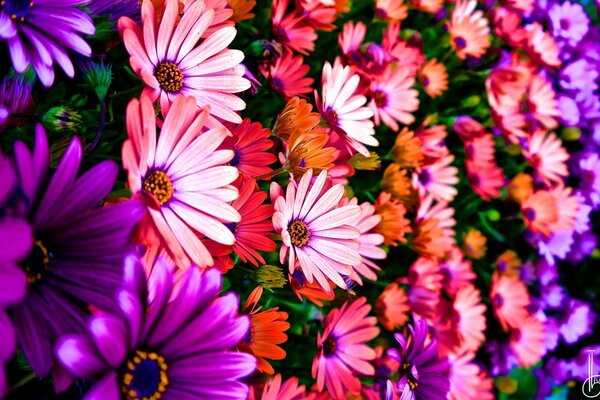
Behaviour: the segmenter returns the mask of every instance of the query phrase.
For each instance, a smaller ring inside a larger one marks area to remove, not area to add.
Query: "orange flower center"
[[[323,350],[325,355],[330,355],[334,353],[336,349],[336,343],[334,339],[330,337],[324,342],[323,346]]]
[[[307,225],[303,221],[299,220],[296,220],[289,224],[288,228],[288,232],[290,235],[291,243],[295,246],[300,247],[304,247],[308,242],[311,235],[310,231]]]
[[[147,173],[143,181],[142,187],[144,192],[153,196],[161,205],[167,202],[173,196],[173,188],[171,180],[165,172],[158,170],[152,170]]]
[[[41,281],[44,277],[49,268],[49,253],[47,249],[40,240],[35,240],[34,246],[28,255],[26,259],[22,261],[20,265],[26,275],[28,285],[32,285]]]
[[[139,400],[143,399],[154,400],[160,400],[169,383],[167,372],[168,366],[164,358],[155,352],[145,351],[137,349],[126,362],[122,368],[121,377],[121,389],[125,399],[130,400]]]
[[[386,93],[381,91],[375,91],[374,95],[374,99],[375,103],[378,108],[382,108],[386,106],[388,102],[388,99]]]
[[[161,88],[167,92],[174,93],[178,93],[181,89],[183,85],[183,81],[184,77],[182,72],[180,68],[175,64],[171,62],[161,62],[155,69],[154,74]]]

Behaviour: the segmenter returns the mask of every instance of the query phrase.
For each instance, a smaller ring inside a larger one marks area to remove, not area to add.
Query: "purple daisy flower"
[[[143,214],[143,207],[138,201],[129,201],[98,207],[115,184],[118,168],[113,161],[102,162],[78,177],[83,148],[76,137],[68,147],[54,175],[49,178],[50,157],[47,139],[42,126],[37,125],[33,155],[22,142],[15,143],[14,149],[19,188],[19,196],[7,213],[27,220],[33,232],[33,248],[26,257],[19,260],[19,268],[9,269],[10,276],[2,279],[26,281],[26,292],[21,302],[8,309],[18,341],[37,376],[49,375],[52,365],[53,345],[60,336],[82,330],[88,312],[86,305],[92,305],[101,309],[115,309],[115,293],[121,284],[123,272],[122,265],[124,257],[131,249],[130,239],[134,226]],[[3,295],[15,296],[15,292],[23,289],[13,284]]]
[[[145,271],[134,256],[125,263],[125,287],[118,294],[119,313],[113,314],[97,314],[88,322],[88,334],[70,335],[60,340],[56,348],[57,358],[66,369],[76,376],[98,381],[85,396],[83,400],[156,399],[160,398],[184,400],[201,399],[247,399],[248,386],[239,380],[252,373],[256,366],[256,359],[251,355],[232,350],[247,334],[250,324],[248,316],[238,314],[239,299],[233,292],[218,298],[221,287],[221,275],[215,268],[202,272],[196,267],[189,268],[175,289],[171,271],[164,260],[159,258],[155,264],[146,288]]]
[[[120,17],[125,16],[130,18],[139,23],[141,22],[141,2],[136,0],[92,0],[86,5],[93,15],[102,16],[109,16],[109,21],[113,22],[117,22]]]
[[[33,81],[25,74],[16,74],[13,71],[5,76],[0,87],[0,132],[4,131],[11,121],[11,114],[21,113],[27,109],[32,103],[32,98],[31,93]]]
[[[30,63],[44,86],[48,87],[52,85],[54,78],[53,62],[57,63],[70,78],[74,76],[74,67],[67,53],[69,49],[86,56],[91,56],[91,48],[80,36],[95,34],[95,29],[91,18],[77,6],[84,4],[89,0],[1,0],[0,5],[0,39],[6,40],[14,68],[19,73],[23,73]]]
[[[563,3],[554,3],[548,11],[548,15],[552,29],[552,33],[555,38],[566,40],[570,46],[576,46],[586,34],[589,28],[590,20],[585,11],[584,7],[580,4],[567,1]]]
[[[389,349],[386,354],[400,364],[400,379],[396,385],[401,394],[401,398],[407,400],[414,399],[445,400],[450,387],[450,383],[447,373],[449,366],[447,359],[440,359],[436,338],[432,340],[426,347],[425,342],[428,335],[428,327],[425,319],[415,319],[413,326],[409,324],[409,329],[412,335],[408,341],[402,334],[396,333],[395,337],[400,345],[400,349]]]
[[[567,304],[563,312],[563,316],[560,321],[559,332],[564,342],[568,344],[574,344],[581,338],[586,336],[592,333],[592,329],[595,321],[596,315],[591,308],[590,304],[587,303],[578,299],[572,298]]]

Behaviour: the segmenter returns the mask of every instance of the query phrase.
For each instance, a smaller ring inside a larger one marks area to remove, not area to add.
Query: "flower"
[[[527,200],[533,192],[533,178],[529,175],[523,172],[519,173],[512,179],[508,185],[508,193],[511,199],[520,204]]]
[[[87,2],[86,6],[94,16],[107,16],[109,22],[117,22],[120,17],[125,16],[133,19],[138,23],[140,19],[141,5],[142,1],[120,0],[92,0]]]
[[[481,346],[485,339],[486,321],[485,315],[486,307],[481,301],[481,296],[480,292],[473,284],[469,284],[459,289],[456,293],[453,300],[453,309],[458,318],[457,328],[461,338],[461,344],[460,349],[471,352],[476,352]]]
[[[408,273],[408,281],[411,286],[417,286],[426,288],[431,291],[439,294],[441,290],[444,277],[441,273],[440,263],[435,259],[424,257],[418,257],[409,268]]]
[[[396,132],[399,128],[397,121],[405,124],[411,124],[416,119],[409,113],[417,110],[419,105],[418,92],[411,87],[414,85],[414,77],[410,75],[409,70],[403,67],[394,68],[391,64],[386,69],[382,75],[371,81],[371,99],[369,106],[373,112],[375,123],[378,126],[382,122]]]
[[[526,308],[530,303],[529,295],[526,286],[520,279],[498,274],[494,272],[491,285],[490,298],[494,312],[504,331],[509,327],[519,327],[528,316],[528,312]]]
[[[522,262],[519,258],[517,253],[512,250],[508,249],[499,256],[496,261],[497,270],[502,274],[515,278],[519,277],[520,269]]]
[[[371,308],[364,296],[351,303],[345,302],[342,307],[331,310],[324,322],[324,333],[319,333],[317,338],[318,352],[313,361],[312,368],[312,375],[317,381],[318,390],[322,392],[325,386],[330,395],[336,400],[345,399],[348,392],[356,396],[360,393],[361,383],[355,374],[366,375],[373,375],[375,371],[373,366],[368,362],[375,359],[375,351],[364,343],[376,337],[379,333],[379,329],[375,325],[377,321],[375,317],[366,317]]]
[[[257,365],[254,356],[230,350],[243,339],[249,328],[249,317],[237,315],[239,299],[232,292],[218,298],[221,287],[220,273],[214,269],[203,272],[197,268],[189,268],[184,274],[177,291],[174,287],[174,279],[166,262],[160,258],[153,267],[148,286],[153,291],[147,292],[145,274],[141,265],[133,261],[127,262],[125,287],[118,292],[119,308],[114,314],[100,313],[91,318],[86,332],[62,337],[56,347],[56,355],[60,363],[74,376],[97,380],[83,399],[104,398],[108,399],[170,398],[196,397],[202,398],[245,399],[249,388],[239,380],[252,373]]]
[[[9,73],[4,78],[0,86],[0,133],[4,131],[10,124],[19,120],[11,115],[18,114],[23,112],[32,105],[33,101],[31,94],[33,82],[26,74],[19,74]]]
[[[536,364],[541,358],[545,352],[545,348],[543,344],[545,338],[543,322],[538,319],[534,316],[530,316],[523,320],[516,326],[511,329],[509,343],[511,348],[517,356],[522,367],[530,367]]]
[[[560,183],[568,174],[566,163],[569,157],[569,155],[562,145],[562,141],[556,137],[554,133],[547,134],[542,130],[538,130],[532,136],[529,141],[527,148],[523,153],[525,158],[531,163],[537,173],[549,187],[552,183]]]
[[[555,197],[550,193],[548,191],[540,190],[529,196],[521,205],[524,222],[527,228],[533,232],[548,236],[551,232],[551,228],[558,220],[558,210]]]
[[[586,34],[589,30],[590,20],[582,4],[566,1],[562,3],[552,3],[548,10],[548,16],[552,29],[552,35],[556,38],[560,38],[566,40],[572,46],[576,46]]]
[[[385,169],[381,184],[382,190],[391,194],[394,198],[398,200],[410,211],[414,210],[415,204],[418,200],[418,196],[417,193],[411,185],[409,178],[407,176],[407,170],[402,168],[399,164],[392,163]]]
[[[449,400],[494,400],[493,387],[493,383],[484,370],[474,362],[474,353],[465,352],[460,355],[449,355],[450,373],[449,372],[450,388],[448,395]]]
[[[0,38],[6,41],[14,69],[19,74],[24,72],[30,64],[45,87],[50,87],[54,80],[53,62],[56,62],[71,79],[74,75],[74,67],[67,54],[67,49],[87,57],[91,57],[92,52],[90,47],[81,36],[95,34],[95,29],[92,19],[82,10],[77,7],[86,3],[86,0],[59,1],[55,0],[43,1],[4,0],[0,7]]]
[[[391,347],[387,352],[388,356],[396,360],[400,365],[400,379],[397,384],[402,399],[423,399],[440,400],[445,399],[450,387],[450,383],[446,372],[449,366],[447,359],[439,359],[437,342],[434,338],[426,347],[425,342],[427,338],[428,330],[427,324],[424,319],[418,318],[409,327],[411,334],[408,340],[401,334],[397,333],[395,337],[400,346],[399,350]]]
[[[397,283],[393,282],[386,287],[384,291],[382,291],[375,304],[375,310],[379,323],[388,330],[393,331],[403,326],[408,320],[408,313],[410,309],[405,289]]]
[[[486,201],[500,196],[500,189],[505,186],[505,183],[503,171],[495,162],[478,163],[467,160],[466,164],[467,174],[470,186],[476,194]]]
[[[433,257],[442,258],[455,246],[455,233],[452,227],[457,223],[453,217],[454,213],[454,208],[448,207],[448,203],[439,201],[434,204],[434,198],[430,195],[423,199],[418,209],[414,224],[412,242],[413,248],[421,255],[425,257]]]
[[[387,245],[397,246],[399,242],[406,243],[406,234],[410,232],[410,221],[405,218],[406,209],[400,201],[392,198],[391,194],[386,192],[381,192],[374,205],[376,214],[381,216],[381,221],[374,227],[374,232],[381,234],[384,239],[383,243]]]
[[[285,50],[275,63],[269,67],[269,72],[268,76],[270,85],[284,98],[288,100],[296,96],[304,95],[313,91],[311,86],[315,80],[305,75],[309,72],[309,66],[303,63],[304,59],[300,56],[294,56],[292,52]]]
[[[458,0],[450,19],[446,24],[449,34],[450,32],[452,47],[456,50],[457,57],[464,60],[468,56],[478,58],[483,56],[490,45],[490,30],[488,22],[481,10],[475,11],[477,4],[477,0]]]
[[[273,0],[271,13],[272,17],[272,31],[278,42],[292,52],[296,52],[307,55],[309,51],[313,51],[315,46],[314,43],[317,38],[316,30],[304,20],[304,16],[296,12],[292,12],[286,15],[285,14],[289,4],[289,0]]]
[[[165,12],[159,25],[157,25],[155,8],[151,0],[144,0],[142,7],[142,28],[126,16],[119,19],[119,30],[130,56],[131,67],[146,84],[142,96],[155,101],[160,100],[162,113],[166,114],[174,100],[181,95],[192,96],[199,108],[209,104],[212,124],[218,123],[213,117],[240,124],[241,119],[236,112],[245,108],[245,102],[234,94],[250,88],[250,82],[243,77],[245,70],[240,64],[244,57],[242,51],[227,49],[237,33],[233,26],[225,26],[214,31],[198,44],[202,36],[214,22],[215,10],[206,6],[205,1],[192,2],[177,25],[174,23],[179,16],[178,0],[165,0]]]
[[[288,153],[286,157],[285,166],[286,170],[292,174],[297,182],[309,169],[313,169],[313,173],[319,173],[324,170],[326,171],[332,168],[338,152],[334,147],[325,147],[329,139],[329,135],[325,132],[319,129],[314,129],[308,132],[297,129],[290,137],[288,143]]]
[[[470,258],[475,259],[480,259],[485,256],[487,249],[487,239],[478,229],[470,228],[464,236],[463,239],[463,250],[465,255]]]
[[[432,14],[436,14],[442,7],[445,1],[441,0],[410,0],[411,5],[417,9],[421,11],[426,12]]]
[[[360,48],[365,38],[367,28],[365,24],[359,21],[355,24],[353,21],[349,21],[344,24],[342,32],[338,36],[338,42],[343,55],[347,57],[349,62],[353,64],[360,64],[361,55],[360,52]]]
[[[414,132],[410,130],[406,126],[398,134],[391,150],[391,153],[395,164],[403,168],[418,168],[423,164],[424,154],[422,143],[420,139],[416,137]]]
[[[375,13],[378,18],[384,21],[389,22],[398,22],[404,20],[408,15],[408,8],[404,3],[403,5],[403,0],[376,0],[376,8]]]
[[[477,277],[473,270],[470,260],[464,258],[462,251],[458,248],[454,247],[445,258],[441,260],[440,271],[443,277],[443,288],[450,296],[454,296],[458,290],[470,284]]]
[[[233,14],[231,20],[237,23],[246,20],[251,19],[255,16],[251,12],[256,5],[256,0],[227,0],[228,4],[230,5],[233,10]]]
[[[231,130],[231,136],[225,138],[218,149],[234,150],[234,156],[228,164],[237,168],[241,174],[251,178],[254,178],[271,173],[273,169],[268,166],[276,161],[275,155],[268,151],[273,147],[273,141],[269,138],[271,133],[270,128],[263,128],[259,122],[252,122],[247,117],[241,123]]]
[[[278,115],[272,132],[284,140],[288,140],[295,131],[299,131],[303,133],[311,131],[320,121],[320,117],[318,113],[312,111],[312,105],[305,100],[297,97],[294,97],[287,102],[284,108]]]
[[[335,29],[335,25],[333,23],[337,17],[336,2],[335,0],[331,1],[313,0],[300,0],[297,4],[299,11],[308,22],[311,25],[318,30],[330,31]],[[346,0],[337,0],[337,2],[344,1]]]
[[[345,139],[349,152],[357,151],[368,158],[369,152],[364,145],[378,146],[379,142],[374,137],[375,132],[373,127],[373,123],[370,119],[373,115],[372,111],[363,105],[368,101],[363,95],[354,94],[360,80],[359,76],[353,73],[350,67],[343,67],[338,57],[332,67],[329,61],[325,63],[322,73],[322,98],[315,90],[315,100],[319,111],[331,129]]]
[[[560,49],[549,32],[544,32],[542,25],[535,21],[534,23],[526,27],[526,44],[525,49],[529,57],[535,62],[548,67],[559,67],[562,63],[559,58]]]
[[[15,143],[14,150],[21,196],[11,213],[28,222],[33,232],[33,246],[25,258],[19,258],[19,268],[2,267],[4,274],[2,282],[15,282],[2,297],[22,300],[10,305],[10,318],[17,340],[34,372],[41,378],[50,374],[53,362],[53,345],[60,336],[83,328],[88,304],[106,311],[114,308],[115,284],[122,280],[122,263],[126,253],[132,250],[131,235],[143,212],[139,201],[126,201],[98,207],[112,189],[117,177],[118,167],[113,161],[103,161],[78,177],[78,173],[82,159],[82,147],[78,138],[74,137],[65,152],[54,174],[50,175],[50,154],[46,134],[39,123],[36,128],[33,154],[21,141]],[[27,282],[26,288],[16,283]],[[20,233],[15,225],[14,236]],[[17,246],[13,251],[22,253]]]
[[[230,185],[238,176],[238,170],[234,167],[226,165],[234,156],[233,150],[217,150],[229,133],[223,126],[203,132],[203,127],[208,117],[208,110],[197,108],[195,100],[187,96],[177,96],[163,122],[160,135],[157,135],[154,111],[151,101],[146,97],[131,100],[127,108],[128,138],[122,146],[123,166],[128,172],[128,184],[132,192],[144,199],[149,217],[144,222],[144,227],[157,233],[160,241],[179,267],[186,268],[193,263],[203,267],[213,265],[213,258],[199,238],[198,233],[224,245],[234,245],[235,237],[224,223],[240,223],[240,214],[228,203],[238,197],[238,190]]]
[[[439,96],[448,89],[448,74],[445,65],[434,58],[426,62],[421,68],[419,75],[419,80],[425,91],[430,97],[434,98]]]
[[[301,400],[306,398],[306,389],[304,385],[300,385],[297,377],[291,377],[282,383],[282,379],[281,374],[277,374],[265,384],[260,400]],[[254,400],[258,399],[257,394],[255,394],[255,389],[250,391],[249,400]]]
[[[297,296],[300,301],[301,301],[305,298],[320,307],[324,307],[322,300],[329,301],[333,300],[335,297],[334,291],[326,292],[323,290],[317,281],[309,283],[303,274],[301,270],[297,268],[293,273],[289,275],[290,286]]]
[[[282,245],[280,253],[280,262],[283,263],[287,254],[290,275],[294,272],[297,260],[306,279],[311,284],[315,278],[325,292],[330,292],[331,288],[326,278],[328,278],[339,287],[346,288],[346,283],[340,274],[351,275],[352,267],[360,264],[362,259],[358,251],[360,232],[355,228],[347,225],[361,214],[361,207],[354,205],[336,207],[343,195],[344,189],[341,184],[337,184],[328,189],[325,188],[327,176],[326,170],[320,173],[314,183],[310,185],[313,174],[312,170],[308,170],[301,179],[296,189],[295,184],[289,184],[285,195],[277,183],[271,183],[271,192],[274,205],[273,224],[277,233],[282,236]]]
[[[255,356],[257,360],[257,371],[273,375],[274,371],[273,367],[269,363],[266,359],[280,360],[285,358],[286,352],[278,345],[286,342],[288,337],[284,332],[288,330],[290,325],[287,321],[289,313],[281,311],[276,307],[268,310],[262,311],[262,306],[257,308],[257,305],[263,292],[263,288],[259,286],[252,291],[247,300],[242,313],[250,316],[250,328],[246,337],[238,347],[239,350],[249,353]]]
[[[459,182],[458,175],[458,169],[450,165],[455,159],[454,155],[449,154],[433,162],[425,164],[418,172],[417,174],[413,174],[413,186],[418,190],[421,195],[430,194],[438,199],[446,201],[452,201],[458,192],[454,186]]]

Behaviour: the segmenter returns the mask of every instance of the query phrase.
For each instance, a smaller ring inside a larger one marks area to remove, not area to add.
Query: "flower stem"
[[[285,165],[281,167],[268,173],[261,175],[255,178],[257,181],[261,180],[265,180],[278,175],[284,172],[286,172],[287,169]]]
[[[32,372],[24,377],[15,384],[10,390],[11,392],[25,385],[31,381],[36,377],[36,374]]]
[[[85,151],[85,155],[90,154],[98,144],[103,132],[106,120],[106,101],[104,98],[100,103],[100,116],[99,125],[95,136],[92,142]]]

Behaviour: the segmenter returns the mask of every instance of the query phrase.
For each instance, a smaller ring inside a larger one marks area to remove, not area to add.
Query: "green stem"
[[[281,167],[268,173],[261,175],[255,178],[256,181],[267,179],[278,175],[286,171],[287,170],[285,165]]]
[[[15,384],[10,390],[11,392],[25,385],[31,381],[35,378],[36,378],[36,374],[32,372],[28,375],[24,377]]]

